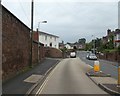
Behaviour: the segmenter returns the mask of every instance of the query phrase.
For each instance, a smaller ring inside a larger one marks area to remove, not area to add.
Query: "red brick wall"
[[[116,61],[120,60],[120,54],[117,52],[113,52],[111,53],[104,53],[104,55],[100,55],[99,53],[99,58],[101,59],[110,60],[108,61],[113,61],[118,62]]]
[[[39,49],[39,59],[40,61],[44,60],[45,56],[45,50],[44,46],[40,46]]]
[[[33,40],[38,41],[38,32],[34,31],[33,34]]]
[[[33,65],[34,65],[38,63],[38,43],[37,42],[33,42],[33,55],[32,53],[33,57],[32,56],[33,59],[32,61]],[[45,51],[44,46],[40,45],[39,50],[39,61],[40,63],[43,59],[44,61],[45,56],[45,52],[44,49]]]
[[[46,49],[45,47],[45,56],[47,57],[58,58],[62,58],[62,53],[59,49],[47,47]]]
[[[17,72],[21,71],[22,70],[29,65],[30,61],[30,29],[26,26],[13,15],[5,8],[3,6],[2,11],[2,64],[3,80],[5,80],[17,74]]]
[[[33,52],[32,56],[33,54],[32,59],[32,64],[34,64],[38,63],[38,44],[33,42]]]

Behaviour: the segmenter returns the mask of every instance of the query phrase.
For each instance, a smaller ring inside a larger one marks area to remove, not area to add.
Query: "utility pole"
[[[30,57],[31,55],[30,62],[30,67],[32,67],[32,59],[33,59],[32,57],[33,53],[32,55],[33,51],[32,48],[33,50],[33,18],[34,6],[34,0],[32,0],[31,5],[31,53]]]

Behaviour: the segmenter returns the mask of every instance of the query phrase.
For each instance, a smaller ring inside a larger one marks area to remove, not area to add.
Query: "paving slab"
[[[104,84],[102,83],[107,84],[117,84],[117,80],[113,78],[109,77],[89,77],[97,83],[97,84],[101,83]]]
[[[118,95],[119,96],[120,92],[120,87],[117,86],[117,80],[111,77],[95,77],[89,76],[91,80],[104,90],[110,94],[114,95]]]
[[[37,83],[40,79],[41,78],[44,76],[40,75],[32,74],[32,75],[25,79],[24,82],[33,83]]]

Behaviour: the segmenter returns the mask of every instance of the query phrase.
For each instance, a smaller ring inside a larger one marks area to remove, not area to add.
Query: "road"
[[[85,73],[92,68],[89,67],[91,66],[89,66],[83,62],[77,57],[78,58],[71,58],[63,59],[53,70],[46,79],[42,85],[37,91],[36,94],[108,94],[101,89],[94,83],[93,82],[93,81],[88,78],[90,77],[87,77]]]
[[[117,65],[117,63],[116,62],[112,62],[105,60],[97,59],[100,61],[100,65],[101,71],[102,71],[108,74],[111,74],[112,77],[117,79],[118,77],[118,72],[117,69],[118,71],[117,66],[112,65],[114,64]],[[79,58],[85,62],[85,63],[90,65],[93,66],[94,66],[94,60],[90,60],[86,59],[87,52],[85,51],[78,51],[77,53],[77,57],[81,57]]]

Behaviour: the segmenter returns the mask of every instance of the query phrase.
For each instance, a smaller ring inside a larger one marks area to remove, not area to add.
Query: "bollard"
[[[120,66],[118,66],[118,83],[117,87],[120,87]]]
[[[99,61],[94,61],[94,72],[99,72],[100,70],[100,66]]]

